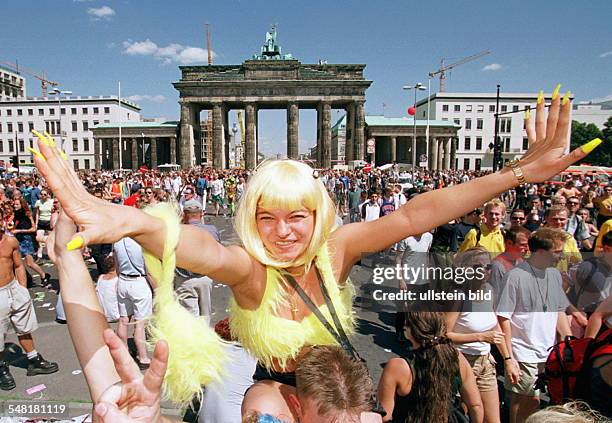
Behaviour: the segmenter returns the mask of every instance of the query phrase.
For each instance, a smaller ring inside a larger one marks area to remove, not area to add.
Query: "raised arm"
[[[88,244],[113,243],[124,237],[131,237],[145,249],[160,259],[162,255],[166,237],[166,227],[161,219],[151,216],[136,208],[117,205],[98,199],[87,192],[77,175],[51,138],[34,131],[41,152],[35,154],[35,164],[60,202],[67,215],[79,226],[80,230],[68,244],[69,248],[77,249]],[[237,247],[225,247],[218,243],[207,233],[189,225],[182,225],[180,240],[176,250],[177,266],[209,276],[231,286],[247,280],[252,270],[252,261],[245,251]]]
[[[503,192],[519,184],[518,178],[510,168],[505,167],[498,172],[464,183],[420,195],[411,200],[394,213],[374,221],[346,225],[336,231],[339,244],[352,261],[358,260],[363,252],[380,251],[406,237],[428,231],[457,217],[463,215]],[[529,115],[525,120],[530,147],[519,163],[525,182],[541,182],[560,172],[576,161],[584,157],[600,143],[601,139],[596,139],[568,154],[566,152],[569,145],[569,131],[571,107],[568,93],[561,102],[556,88],[546,119],[546,110],[542,94],[538,100],[536,115],[535,129],[531,128]]]

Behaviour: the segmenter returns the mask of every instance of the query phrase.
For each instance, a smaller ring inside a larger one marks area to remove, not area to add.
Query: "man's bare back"
[[[22,266],[21,257],[19,251],[19,242],[13,237],[0,233],[0,288],[5,286],[15,279],[15,268],[21,266]]]

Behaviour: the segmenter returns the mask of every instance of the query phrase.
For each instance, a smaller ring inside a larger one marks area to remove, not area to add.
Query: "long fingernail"
[[[68,160],[68,156],[67,155],[63,150],[59,149],[58,148],[58,152],[59,152],[61,157],[65,160]]]
[[[571,94],[571,92],[569,91],[567,91],[562,99],[561,104],[561,105],[565,105],[569,101]]]
[[[48,145],[52,146],[50,147],[55,147],[56,143],[55,144],[55,140],[46,130],[44,133],[47,138]]]
[[[84,242],[83,238],[81,236],[77,236],[70,241],[66,244],[66,246],[68,251],[72,251],[78,249],[79,249],[83,246]]]
[[[544,95],[543,90],[540,90],[539,95],[538,93],[537,104],[539,105],[543,103],[544,99]]]
[[[580,147],[583,152],[587,154],[591,153],[591,152],[603,142],[600,138],[596,138],[592,140],[585,144]]]
[[[557,84],[557,85],[553,91],[552,95],[552,99],[553,101],[557,99],[559,95],[560,87],[561,89],[561,84]]]
[[[49,144],[46,139],[44,135],[35,130],[33,130],[32,133],[47,146],[49,146]]]
[[[45,157],[39,152],[34,149],[30,147],[27,147],[28,151],[29,151],[34,155],[38,157],[40,159],[44,161],[46,161]]]
[[[524,118],[526,119],[530,119],[530,109],[526,109],[524,113]]]

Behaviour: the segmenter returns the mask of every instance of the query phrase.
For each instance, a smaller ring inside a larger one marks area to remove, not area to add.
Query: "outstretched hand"
[[[535,116],[535,128],[531,123],[531,114],[528,110],[525,115],[525,126],[530,147],[520,161],[520,166],[527,182],[542,182],[559,173],[577,161],[583,158],[601,143],[600,139],[593,140],[569,153],[566,153],[570,145],[571,105],[569,98],[571,94],[569,90],[562,99],[559,94],[559,84],[553,92],[552,100],[547,113],[543,93],[539,93]]]
[[[126,346],[111,329],[106,329],[104,333],[104,339],[110,350],[117,372],[121,378],[120,382],[109,387],[99,398],[95,407],[95,415],[98,420],[105,423],[131,423],[148,422],[158,423],[164,421],[161,412],[161,388],[167,366],[169,350],[165,341],[158,342],[155,348],[150,367],[143,376],[138,367],[130,355]]]
[[[97,198],[88,193],[74,170],[70,165],[66,154],[56,146],[54,139],[50,135],[32,131],[38,138],[37,144],[40,152],[31,149],[36,167],[44,178],[66,213],[80,229],[70,244],[70,249],[76,249],[88,244],[107,243],[112,243],[126,236],[129,231],[133,209],[112,204]]]

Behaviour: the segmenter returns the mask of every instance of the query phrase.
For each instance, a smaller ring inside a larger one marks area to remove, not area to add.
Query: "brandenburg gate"
[[[258,111],[266,109],[285,109],[287,113],[287,157],[298,160],[298,129],[300,109],[317,109],[317,159],[319,167],[331,168],[332,127],[331,109],[345,109],[347,117],[346,146],[346,161],[364,159],[365,92],[372,82],[363,77],[364,64],[303,64],[288,54],[281,54],[281,48],[276,42],[276,31],[274,27],[268,33],[260,54],[237,65],[181,66],[182,78],[172,84],[179,92],[181,110],[180,119],[179,164],[184,168],[193,166],[196,155],[197,141],[201,139],[200,112],[207,109],[212,115],[212,138],[213,168],[225,168],[229,167],[230,135],[231,130],[228,121],[229,111],[233,109],[245,110],[245,131],[243,143],[246,169],[253,169],[257,164],[258,142],[257,138]]]

